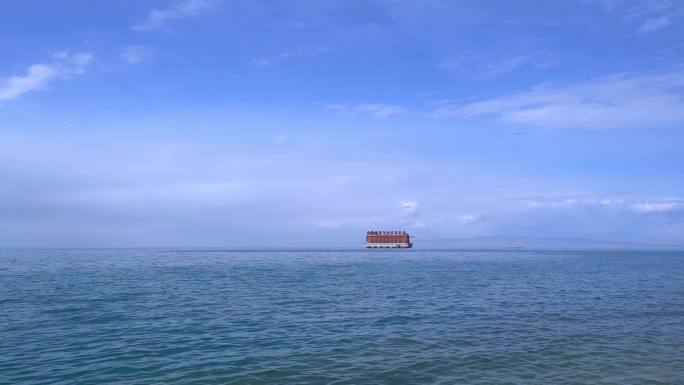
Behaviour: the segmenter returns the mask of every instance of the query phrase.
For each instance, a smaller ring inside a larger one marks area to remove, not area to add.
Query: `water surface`
[[[112,383],[297,384],[684,384],[684,252],[421,251],[417,250],[240,251],[218,250],[129,249],[125,250],[0,250],[0,383],[81,384]]]

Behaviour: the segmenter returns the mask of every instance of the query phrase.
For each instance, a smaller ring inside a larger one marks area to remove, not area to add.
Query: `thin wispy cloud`
[[[666,213],[679,212],[684,214],[684,200],[678,199],[673,199],[671,200],[665,200],[647,201],[635,203],[634,202],[631,206],[632,209],[642,213]]]
[[[146,61],[150,59],[154,56],[156,52],[156,48],[154,47],[143,45],[131,45],[122,48],[120,56],[123,61],[130,64],[135,64],[140,63]]]
[[[321,219],[323,220],[319,220],[313,221],[313,224],[318,227],[322,229],[337,229],[341,228],[344,224],[344,221],[343,221],[339,219]]]
[[[639,34],[644,34],[651,33],[656,31],[667,27],[673,24],[668,16],[662,16],[660,17],[648,19],[643,22],[638,30]]]
[[[291,57],[301,55],[303,51],[299,50],[294,50],[290,51],[285,51],[279,54],[271,56],[255,58],[251,60],[252,64],[258,67],[266,67],[271,65],[278,61],[284,60]]]
[[[506,56],[500,57],[480,52],[468,52],[452,56],[441,62],[437,67],[463,76],[478,79],[489,79],[504,76],[520,70],[538,70],[547,69],[558,65],[559,60],[546,53],[538,53]]]
[[[59,51],[52,55],[52,61],[47,63],[40,63],[29,66],[24,74],[12,76],[6,79],[0,79],[0,102],[12,100],[17,98],[29,92],[42,89],[48,86],[49,83],[59,78],[67,78],[84,73],[89,64],[91,63],[94,57],[91,53],[73,53],[69,51]]]
[[[43,88],[45,85],[56,77],[58,73],[55,68],[45,64],[34,64],[29,67],[24,75],[13,76],[0,82],[0,101],[5,101],[13,99],[31,91]]]
[[[482,72],[481,77],[486,78],[491,78],[505,75],[515,70],[523,67],[529,64],[531,60],[531,58],[527,56],[513,56],[503,59],[502,61],[488,64],[483,68]]]
[[[172,7],[164,9],[152,9],[149,13],[147,19],[143,22],[132,27],[133,30],[142,31],[148,31],[161,28],[170,22],[180,19],[196,16],[210,9],[218,0],[184,0],[177,3]]]
[[[406,217],[416,217],[420,215],[419,211],[418,210],[418,202],[412,201],[408,201],[410,202],[405,202],[400,204],[402,215]]]
[[[677,3],[669,0],[584,0],[585,3],[600,5],[606,12],[618,13],[626,19],[634,19],[664,12],[671,10],[676,7]]]
[[[625,22],[635,24],[637,34],[647,34],[662,30],[673,25],[675,18],[681,18],[684,14],[684,8],[680,2],[665,0],[634,0],[630,1],[616,0],[585,0],[585,3],[596,4],[602,7],[606,12],[617,15]]]
[[[643,214],[663,214],[680,213],[684,214],[684,200],[676,198],[643,198],[612,196],[585,196],[562,195],[558,196],[548,196],[526,197],[517,198],[511,201],[519,203],[528,208],[534,209],[551,210],[601,209],[606,209]]]
[[[405,108],[395,105],[376,103],[346,104],[344,103],[339,103],[335,104],[329,104],[324,107],[341,115],[348,116],[370,116],[374,118],[383,119],[403,114],[407,112]]]
[[[286,60],[291,58],[300,56],[309,55],[322,54],[328,52],[328,48],[324,46],[318,46],[320,47],[303,48],[288,50],[282,52],[274,55],[255,58],[250,61],[253,66],[260,67],[267,67],[272,65],[278,62]]]
[[[401,215],[404,219],[400,221],[403,225],[418,229],[427,228],[428,226],[424,219],[423,219],[420,211],[418,202],[414,201],[400,203]]]
[[[588,128],[593,129],[631,127],[648,127],[678,124],[684,123],[684,93],[681,88],[684,84],[684,72],[673,72],[661,75],[621,74],[582,83],[563,86],[543,84],[529,90],[504,96],[464,103],[447,102],[440,105],[433,111],[436,116],[469,117],[483,117],[507,124],[530,126],[541,128]]]
[[[83,52],[76,53],[66,50],[62,51],[59,51],[53,54],[52,58],[58,61],[54,64],[62,75],[75,75],[84,73],[86,68],[92,61],[94,57],[93,53]]]
[[[481,217],[476,215],[470,214],[464,214],[459,217],[461,223],[465,225],[471,225],[477,223],[481,220]]]

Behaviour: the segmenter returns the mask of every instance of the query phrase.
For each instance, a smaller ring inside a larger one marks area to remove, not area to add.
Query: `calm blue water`
[[[0,383],[89,384],[104,383],[309,384],[684,384],[684,252],[401,251],[286,251],[142,250],[0,250]]]

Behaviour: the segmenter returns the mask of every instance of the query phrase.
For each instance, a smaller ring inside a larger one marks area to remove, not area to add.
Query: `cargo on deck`
[[[410,240],[410,235],[405,231],[368,231],[366,237],[365,248],[411,248],[413,245]]]

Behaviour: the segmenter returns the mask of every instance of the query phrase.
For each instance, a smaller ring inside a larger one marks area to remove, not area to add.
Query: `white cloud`
[[[380,104],[361,104],[356,107],[361,111],[368,113],[377,118],[385,118],[401,114],[406,111],[401,107],[392,105]]]
[[[412,201],[407,202],[401,203],[400,208],[401,206],[402,215],[406,217],[415,217],[419,216],[418,206],[418,202]]]
[[[150,59],[156,52],[156,48],[148,46],[142,45],[130,45],[122,48],[121,53],[121,59],[126,62],[130,64],[134,64],[142,62]]]
[[[338,114],[351,116],[360,115],[369,115],[375,118],[383,119],[402,114],[407,111],[402,107],[394,105],[375,103],[347,104],[342,103],[340,104],[329,104],[325,106],[328,109],[337,112]]]
[[[476,223],[482,219],[478,216],[470,214],[464,214],[459,217],[461,223],[467,225]]]
[[[61,51],[52,55],[54,61],[50,63],[42,63],[34,64],[28,67],[26,74],[13,76],[6,79],[0,79],[0,102],[15,99],[31,91],[42,89],[55,79],[69,77],[83,73],[94,57],[91,53],[72,53],[68,51]]]
[[[59,51],[53,54],[52,57],[59,60],[58,64],[59,70],[63,75],[71,75],[84,73],[87,66],[91,63],[94,58],[93,54],[85,52],[77,53],[73,53],[70,51],[67,50],[63,51]]]
[[[630,207],[634,210],[641,213],[663,213],[684,210],[684,200],[664,200],[660,201],[646,201],[644,202],[631,204]]]
[[[414,201],[408,201],[400,204],[401,214],[404,219],[400,221],[403,225],[408,226],[419,229],[426,228],[428,227],[424,220],[421,219],[421,214],[418,207],[419,207],[418,202]]]
[[[184,0],[172,7],[165,9],[152,9],[149,14],[146,21],[143,22],[132,27],[133,30],[146,31],[157,29],[162,27],[167,23],[174,20],[195,16],[209,9],[217,0]]]
[[[578,209],[583,208],[596,209],[601,208],[645,214],[666,213],[684,211],[684,200],[680,199],[644,199],[624,197],[602,197],[562,195],[556,196],[548,196],[526,197],[514,199],[516,201],[531,209]]]
[[[513,200],[529,208],[558,209],[597,206],[621,206],[625,204],[625,200],[621,198],[607,197],[594,197],[567,195],[555,195],[551,196],[541,196],[521,197]]]
[[[50,81],[57,76],[58,72],[51,66],[44,64],[35,64],[28,68],[26,75],[20,76],[14,76],[0,83],[0,101],[10,100],[18,97],[30,91],[39,89],[45,86]]]
[[[684,72],[674,72],[666,74],[656,75],[621,74],[574,85],[558,86],[543,84],[526,91],[505,96],[465,103],[446,102],[439,105],[434,111],[435,116],[487,117],[503,123],[532,126],[543,128],[595,128],[650,127],[684,123],[684,94],[681,89],[684,84]]]

